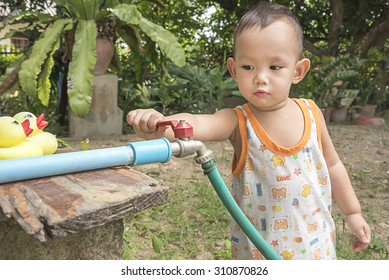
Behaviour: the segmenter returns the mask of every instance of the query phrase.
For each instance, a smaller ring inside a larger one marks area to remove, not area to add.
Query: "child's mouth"
[[[253,94],[256,96],[261,97],[267,96],[269,94],[265,91],[261,90],[257,91]]]

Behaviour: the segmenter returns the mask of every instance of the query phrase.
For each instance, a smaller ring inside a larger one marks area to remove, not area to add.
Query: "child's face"
[[[277,21],[263,29],[257,26],[245,30],[238,36],[236,41],[235,58],[230,58],[227,62],[230,72],[237,82],[241,93],[247,101],[260,110],[273,110],[281,107],[287,103],[291,84],[297,83],[302,79],[309,68],[309,60],[305,59],[299,61],[299,53],[296,34],[290,25],[282,21]]]

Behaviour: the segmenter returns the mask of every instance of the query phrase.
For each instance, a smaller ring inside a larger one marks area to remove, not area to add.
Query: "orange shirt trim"
[[[319,113],[319,109],[317,105],[315,104],[313,100],[309,99],[307,100],[311,108],[315,120],[316,126],[317,131],[319,148],[323,154],[322,140],[321,137],[321,119]]]
[[[277,154],[286,156],[295,154],[302,149],[307,143],[309,139],[311,130],[311,122],[308,110],[305,105],[304,101],[297,99],[292,99],[300,108],[303,114],[304,124],[304,131],[302,137],[299,142],[295,145],[291,147],[283,147],[274,142],[266,132],[257,120],[254,115],[247,103],[242,106],[246,113],[255,132],[257,136],[268,149]],[[244,167],[248,152],[247,133],[246,123],[244,113],[239,109],[235,108],[236,113],[237,111],[239,129],[242,145],[241,157],[237,160],[235,154],[234,156],[232,166],[232,172],[235,177],[239,177],[240,174]],[[321,148],[321,141],[319,141],[319,145]],[[316,123],[318,122],[315,115]],[[310,107],[314,108],[313,106]]]
[[[238,177],[243,169],[245,164],[248,152],[247,133],[246,122],[245,117],[243,113],[239,108],[235,108],[235,110],[236,114],[237,112],[239,133],[242,140],[241,141],[242,148],[240,157],[238,162],[235,153],[234,155],[232,163],[232,174],[236,177]]]

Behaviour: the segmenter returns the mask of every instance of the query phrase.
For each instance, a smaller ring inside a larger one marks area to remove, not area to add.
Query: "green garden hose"
[[[217,168],[213,159],[211,160],[202,164],[202,168],[209,179],[217,194],[228,211],[244,232],[251,241],[267,260],[281,260],[281,258],[270,246],[263,238],[258,232],[251,222],[249,221],[232,196],[220,174]]]

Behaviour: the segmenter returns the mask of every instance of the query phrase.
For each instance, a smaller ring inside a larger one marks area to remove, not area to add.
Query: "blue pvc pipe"
[[[251,241],[267,260],[281,260],[281,258],[262,237],[240,208],[231,194],[220,174],[213,160],[211,160],[202,164],[203,171],[208,177],[211,183],[219,197],[231,215],[246,235]]]
[[[170,142],[164,138],[160,139],[130,143],[126,146],[65,153],[26,158],[4,160],[0,160],[0,183],[5,183],[58,175],[98,169],[127,165],[138,165],[152,163],[163,163],[169,161],[172,155],[172,150]]]
[[[161,163],[168,162],[172,156],[172,148],[170,142],[164,138],[159,139],[130,143],[127,146],[66,153],[26,158],[6,160],[0,160],[0,183],[5,183],[71,173],[98,169],[126,165],[139,165],[153,163]],[[203,170],[208,177],[219,197],[229,212],[245,233],[267,260],[280,259],[280,257],[268,244],[262,237],[244,214],[233,198],[216,167],[213,160],[202,164]]]
[[[130,143],[128,144],[132,149],[134,153],[133,161],[131,165],[142,165],[152,163],[163,163],[167,162],[171,159],[172,155],[172,150],[171,143],[165,138],[159,138],[161,139],[150,140]]]

